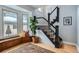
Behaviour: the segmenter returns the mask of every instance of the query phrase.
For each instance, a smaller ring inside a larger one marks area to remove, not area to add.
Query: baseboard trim
[[[65,41],[63,41],[63,43],[72,45],[76,46],[77,44]]]

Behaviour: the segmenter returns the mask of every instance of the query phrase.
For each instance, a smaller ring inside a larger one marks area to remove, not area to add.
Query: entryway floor
[[[51,51],[57,53],[77,53],[77,48],[75,46],[67,44],[64,44],[64,47],[60,48],[55,48],[49,45],[41,43],[31,43],[33,44],[41,47]],[[11,48],[1,52],[4,53],[8,53],[8,52],[18,48],[24,45],[25,44],[27,43],[25,43],[20,45],[19,45]]]

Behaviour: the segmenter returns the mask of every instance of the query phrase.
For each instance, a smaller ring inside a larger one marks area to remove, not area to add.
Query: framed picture
[[[63,17],[63,25],[72,25],[72,17],[70,16],[66,17]]]

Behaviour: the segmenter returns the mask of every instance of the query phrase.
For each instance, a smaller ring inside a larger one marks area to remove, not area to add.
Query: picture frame
[[[66,16],[68,17],[63,17],[63,25],[72,25],[72,16]]]

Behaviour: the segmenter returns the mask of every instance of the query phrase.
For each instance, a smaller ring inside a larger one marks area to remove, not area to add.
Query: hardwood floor
[[[72,45],[64,44],[64,47],[62,48],[55,48],[49,45],[41,43],[35,43],[37,44],[33,43],[31,44],[33,44],[41,47],[49,50],[53,52],[60,53],[77,53],[77,48],[76,47]],[[8,53],[8,52],[18,48],[25,44],[27,43],[25,43],[20,45],[19,45],[11,48],[4,51],[1,52],[3,53]]]
[[[77,53],[77,48],[75,46],[67,44],[64,44],[62,48],[55,48],[49,45],[40,43],[37,44],[33,43],[34,44],[42,47],[52,51],[58,53]]]

